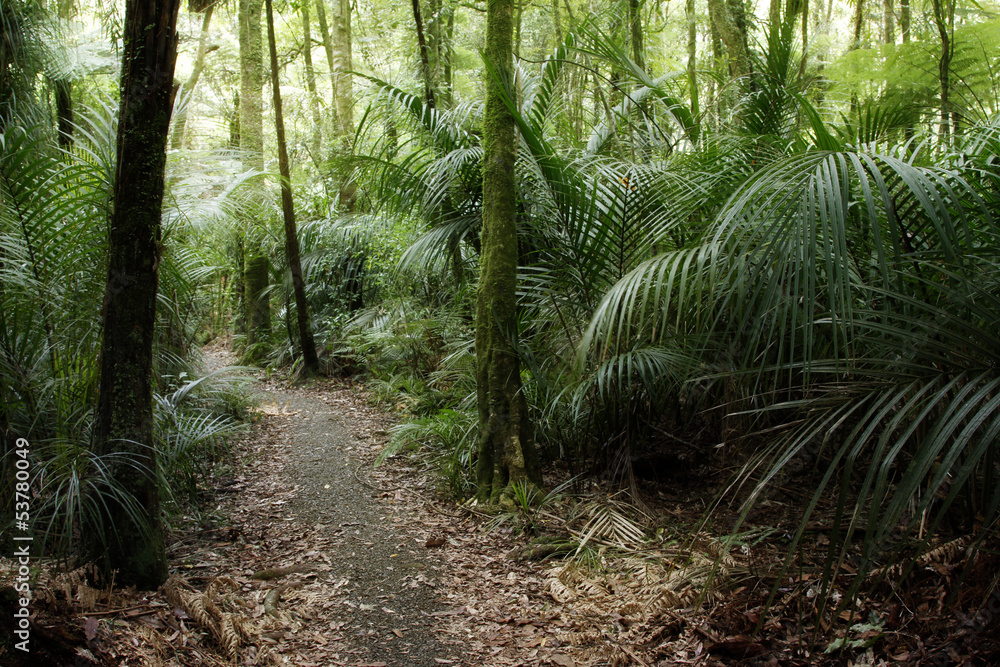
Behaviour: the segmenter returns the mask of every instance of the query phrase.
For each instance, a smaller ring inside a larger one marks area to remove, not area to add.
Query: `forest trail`
[[[228,512],[252,544],[254,566],[243,572],[269,570],[276,575],[270,588],[285,585],[278,608],[288,631],[277,628],[262,634],[276,642],[271,652],[294,664],[375,666],[465,664],[455,646],[444,643],[432,630],[434,623],[450,613],[437,597],[438,551],[426,546],[430,534],[399,502],[400,488],[388,488],[389,481],[364,482],[385,437],[385,416],[370,408],[359,394],[346,386],[325,382],[297,387],[277,379],[262,379],[253,385],[260,418],[253,445],[257,452],[254,463],[243,462],[259,474],[242,475]],[[208,350],[207,366],[212,369],[233,361]]]

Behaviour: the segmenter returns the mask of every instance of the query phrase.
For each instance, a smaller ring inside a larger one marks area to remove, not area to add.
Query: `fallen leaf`
[[[576,663],[574,659],[564,654],[556,654],[551,656],[550,656],[549,660],[554,664],[563,667],[576,667]]]
[[[425,544],[425,548],[430,548],[439,547],[443,546],[446,542],[445,538],[441,537],[434,537],[427,540]]]
[[[92,641],[96,637],[99,627],[99,623],[97,619],[93,617],[88,617],[86,620],[85,629],[85,633],[87,641]]]

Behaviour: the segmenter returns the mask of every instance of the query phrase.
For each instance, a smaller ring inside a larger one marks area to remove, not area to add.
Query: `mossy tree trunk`
[[[54,92],[58,134],[59,145],[68,149],[73,143],[74,116],[72,98],[72,83],[66,74],[52,81]],[[57,14],[60,19],[67,22],[71,20],[75,11],[74,1],[70,0],[60,0],[57,4]]]
[[[240,102],[240,146],[245,168],[263,172],[263,104],[262,100],[263,68],[262,34],[261,19],[263,0],[239,0],[239,32],[241,71]],[[244,282],[248,349],[253,352],[270,337],[270,306],[267,288],[269,284],[269,260],[262,247],[263,223],[259,218],[263,209],[263,193],[259,187],[253,195],[255,206],[251,206],[251,216],[246,225]]]
[[[180,0],[128,0],[126,10],[116,168],[113,190],[114,203],[109,228],[108,251],[109,262],[104,307],[100,386],[95,423],[96,446],[103,453],[118,451],[127,455],[112,472],[117,483],[137,500],[136,510],[131,512],[117,497],[105,497],[109,517],[104,525],[107,550],[98,558],[105,571],[117,570],[116,583],[152,590],[167,578],[165,544],[156,474],[157,460],[153,442],[153,408],[152,385],[154,324],[161,250],[160,231],[166,146],[173,100],[173,80],[177,46],[176,23]]]
[[[259,252],[252,254],[248,251],[245,257],[244,279],[245,301],[247,310],[246,327],[248,346],[254,346],[267,340],[271,333],[270,322],[271,317],[270,308],[270,302],[267,291],[269,285],[270,265],[268,256]],[[259,350],[249,347],[250,359],[255,361],[259,354]]]
[[[707,0],[712,23],[726,49],[730,76],[736,78],[748,74],[750,70],[750,62],[748,50],[748,35],[745,12],[741,3],[730,0]]]
[[[412,8],[415,24],[416,35],[418,43],[419,57],[424,85],[424,100],[426,105],[431,108],[435,108],[435,85],[430,58],[430,50],[425,37],[425,33],[420,4],[419,0],[412,0]]]
[[[300,9],[302,17],[304,46],[303,51],[307,89],[309,93],[313,124],[311,132],[310,149],[311,156],[316,166],[320,167],[322,163],[320,154],[322,130],[322,119],[314,66],[312,58],[312,51],[313,41],[310,20],[309,6],[307,2],[302,4]]]
[[[309,323],[307,302],[301,265],[291,186],[290,168],[288,159],[281,99],[272,1],[265,0],[266,8],[271,77],[278,149],[281,197],[285,237],[286,256],[292,278],[296,306],[300,345],[302,350],[304,366],[308,374],[313,375],[319,373],[319,362]]]
[[[480,500],[496,502],[510,484],[524,479],[539,485],[541,480],[522,388],[517,350],[516,284],[518,259],[518,241],[516,231],[515,156],[515,123],[504,101],[504,89],[513,90],[511,66],[514,0],[488,0],[485,58],[496,74],[487,77],[486,105],[484,119],[483,218],[481,267],[476,320],[476,362],[479,429],[477,473]]]

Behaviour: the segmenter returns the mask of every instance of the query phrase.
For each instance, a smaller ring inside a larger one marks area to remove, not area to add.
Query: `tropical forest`
[[[566,667],[1000,665],[1000,3],[982,0],[0,0],[0,665],[21,666],[557,666]]]

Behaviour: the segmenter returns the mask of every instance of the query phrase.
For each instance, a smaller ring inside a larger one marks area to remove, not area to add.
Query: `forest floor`
[[[474,510],[440,498],[432,476],[411,458],[398,455],[375,467],[395,417],[373,406],[360,386],[342,380],[321,380],[293,387],[285,377],[258,375],[254,381],[256,419],[250,431],[230,443],[230,456],[205,483],[199,510],[172,525],[169,550],[172,578],[156,593],[89,588],[83,569],[60,573],[43,567],[35,584],[34,653],[24,665],[271,665],[378,667],[549,665],[561,666],[870,665],[1000,664],[1000,595],[977,610],[971,602],[990,572],[966,578],[967,602],[951,610],[943,604],[964,571],[957,542],[923,565],[908,589],[815,619],[816,582],[806,570],[786,575],[769,610],[762,605],[772,591],[786,533],[772,528],[751,531],[727,548],[714,536],[693,531],[709,494],[698,470],[686,470],[687,483],[643,487],[644,509],[596,487],[567,504],[539,509],[530,532],[604,536],[590,567],[581,559],[537,560],[539,554],[559,552],[522,534],[525,516],[500,523]],[[643,512],[664,518],[656,534],[685,530],[655,543],[628,539]],[[795,502],[795,489],[767,501],[771,509],[757,523],[776,525]],[[234,363],[222,345],[206,350],[210,370]],[[821,546],[825,537],[819,529],[812,538]],[[716,584],[705,587],[710,571]]]

